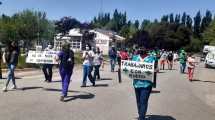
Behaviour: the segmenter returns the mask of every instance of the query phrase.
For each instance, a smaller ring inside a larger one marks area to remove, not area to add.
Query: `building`
[[[103,54],[107,55],[110,48],[110,46],[115,45],[113,46],[119,47],[120,43],[126,39],[118,35],[114,32],[106,30],[98,29],[92,29],[94,30],[89,30],[90,33],[94,33],[95,35],[94,39],[89,41],[92,42],[89,44],[91,48],[92,47],[96,47],[100,48],[101,51],[103,51]],[[55,38],[55,43],[54,43],[55,48],[60,49],[63,41],[65,41],[71,44],[71,47],[75,52],[80,51],[84,48],[82,45],[86,46],[84,44],[83,34],[80,31],[80,29],[71,29],[67,35],[62,36],[62,34],[58,34]]]
[[[116,46],[117,47],[121,47],[120,43],[126,39],[122,37],[118,35],[116,35],[118,34],[112,31],[99,29],[94,29],[96,30],[92,30],[89,32],[94,32],[96,34],[95,41],[95,46],[100,48],[101,51],[103,51],[103,54],[107,55],[109,50],[112,45]]]
[[[57,34],[57,35],[54,39],[54,48],[58,49],[57,50],[61,49],[62,45],[63,42],[65,41],[69,43],[70,43],[72,49],[76,52],[80,51],[82,50],[82,46],[83,36],[80,32],[80,29],[71,29],[68,34],[64,35],[60,34],[62,33]]]

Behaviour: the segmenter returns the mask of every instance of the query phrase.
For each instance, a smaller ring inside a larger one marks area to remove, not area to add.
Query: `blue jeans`
[[[112,72],[114,72],[115,64],[116,64],[116,60],[114,59],[110,59],[111,71]]]
[[[95,68],[94,73],[94,79],[97,80],[95,79],[100,79],[100,71],[99,70],[101,65],[95,65],[94,68]]]
[[[60,70],[60,74],[62,81],[62,94],[65,98],[67,95],[69,86],[72,73],[72,70],[68,70],[62,69]]]
[[[180,71],[181,73],[185,73],[186,63],[180,63]]]
[[[16,86],[15,78],[14,73],[16,66],[17,65],[9,64],[8,65],[8,79],[7,77],[6,88],[9,84],[10,80],[12,80],[13,85]]]
[[[152,90],[152,87],[147,87],[149,88],[135,88],[136,99],[138,111],[139,116],[139,120],[145,120],[145,116],[147,111],[148,106],[148,102],[150,94]]]
[[[88,78],[93,85],[95,85],[95,81],[91,73],[93,69],[93,66],[85,65],[83,65],[83,79],[82,86],[86,86],[87,80],[87,76]]]

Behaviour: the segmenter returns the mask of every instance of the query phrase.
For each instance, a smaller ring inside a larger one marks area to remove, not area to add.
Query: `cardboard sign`
[[[122,60],[121,63],[121,71],[125,74],[132,79],[147,80],[148,80],[152,82],[154,81],[154,63],[152,63],[138,62],[134,61]]]
[[[59,52],[60,51],[30,51],[29,50],[28,55],[26,59],[26,63],[30,63],[41,64],[58,64],[58,63],[56,60],[55,62],[55,58]]]

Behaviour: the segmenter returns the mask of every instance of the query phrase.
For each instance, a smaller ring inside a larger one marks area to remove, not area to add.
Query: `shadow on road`
[[[56,80],[58,81],[52,81],[52,83],[61,82],[61,80]]]
[[[91,93],[83,91],[76,91],[70,90],[67,92],[79,93],[80,95],[67,96],[64,100],[64,102],[67,102],[78,99],[91,99],[95,97],[95,95]],[[49,91],[56,92],[60,92],[63,90],[59,89],[47,88],[45,88],[42,90]]]
[[[145,117],[149,117],[148,118],[147,120],[176,120],[176,119],[170,116],[166,116],[156,115],[150,115]]]
[[[106,84],[97,84],[93,87],[108,87],[110,85]]]
[[[162,93],[160,91],[156,90],[152,90],[153,91],[150,93],[155,94]]]
[[[67,102],[78,99],[92,99],[96,96],[94,94],[85,92],[83,93],[85,94],[79,95],[67,96],[64,100],[64,102]]]
[[[27,90],[40,89],[44,87],[22,87],[24,88],[21,88],[19,89],[24,91]]]
[[[62,90],[60,89],[48,88],[44,88],[42,89],[46,91],[57,92],[62,92]],[[76,91],[70,90],[67,92],[80,93],[80,91]]]
[[[215,81],[206,81],[195,79],[191,81],[194,82],[200,82],[211,83],[215,83]]]
[[[102,78],[99,80],[95,80],[97,81],[101,81],[110,80],[114,80],[111,78]]]

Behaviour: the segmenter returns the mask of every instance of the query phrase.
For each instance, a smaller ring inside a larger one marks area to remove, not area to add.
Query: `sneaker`
[[[10,88],[13,89],[17,89],[16,85],[14,85]]]
[[[4,92],[7,92],[7,87],[5,87],[1,90]]]

